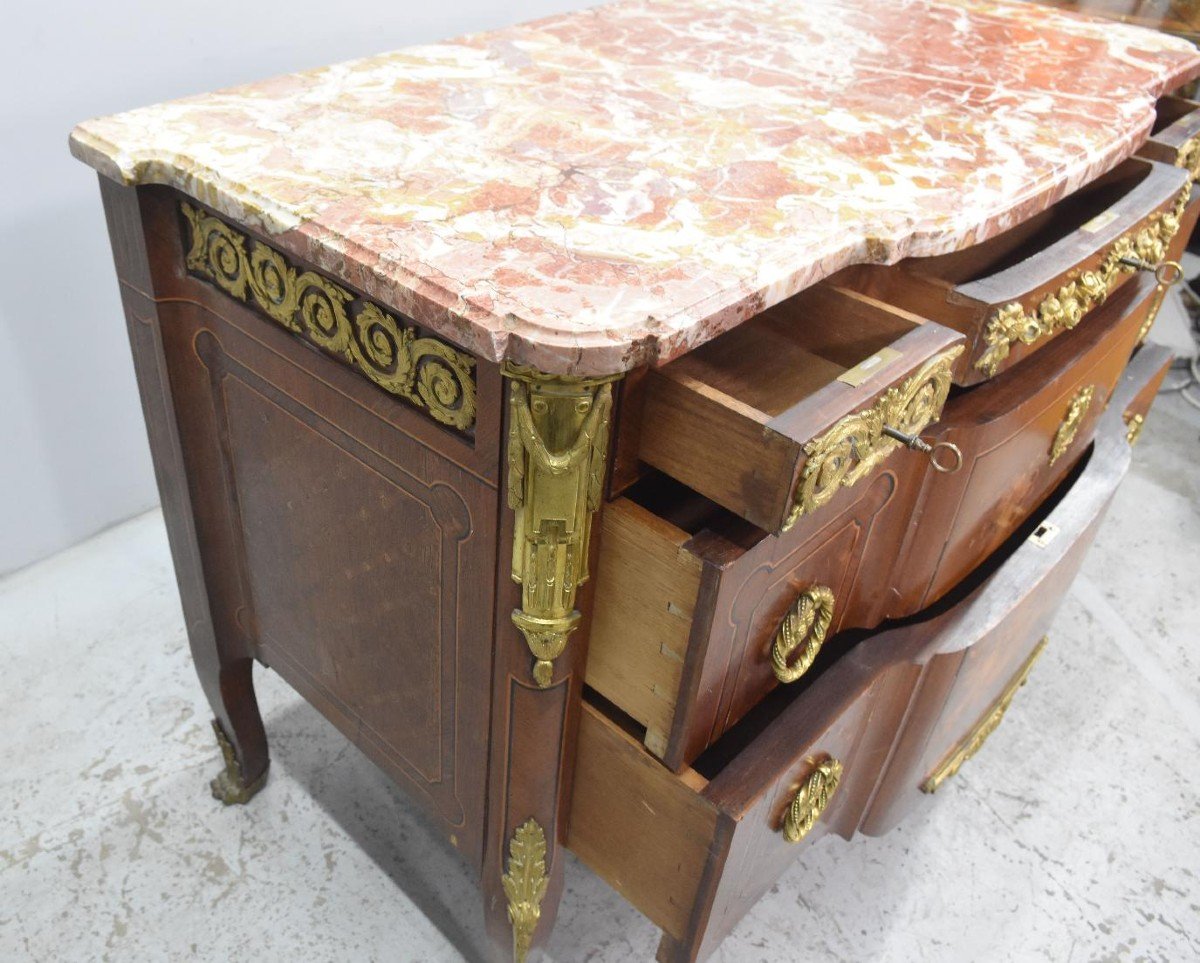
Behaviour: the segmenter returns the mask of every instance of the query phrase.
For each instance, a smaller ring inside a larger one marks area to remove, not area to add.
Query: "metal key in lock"
[[[1165,261],[1153,263],[1138,257],[1130,255],[1119,258],[1118,262],[1123,265],[1138,270],[1149,271],[1153,273],[1158,284],[1168,288],[1178,283],[1183,278],[1183,267],[1178,261]]]
[[[889,426],[885,425],[882,430],[883,434],[900,442],[910,449],[928,455],[933,468],[937,471],[943,473],[954,473],[960,470],[963,464],[963,454],[956,444],[948,442],[939,442],[931,445],[916,435],[907,434]],[[939,451],[946,451],[953,460],[945,463],[939,460]]]

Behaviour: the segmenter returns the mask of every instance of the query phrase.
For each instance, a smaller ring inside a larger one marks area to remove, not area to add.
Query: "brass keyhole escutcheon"
[[[771,648],[771,660],[775,677],[784,684],[796,681],[808,671],[820,650],[833,618],[835,599],[831,588],[816,584],[800,594],[777,629]]]
[[[843,770],[842,762],[830,756],[825,756],[808,775],[797,791],[785,815],[782,830],[784,837],[788,842],[797,843],[806,837],[829,804],[839,785]]]

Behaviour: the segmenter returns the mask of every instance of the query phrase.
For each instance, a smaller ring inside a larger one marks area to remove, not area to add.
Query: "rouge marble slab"
[[[170,184],[233,218],[275,235],[273,241],[488,359],[524,362],[554,373],[601,374],[669,360],[850,263],[944,253],[982,240],[1033,214],[1129,156],[1150,131],[1154,99],[1200,73],[1200,52],[1179,38],[1030,5],[969,0],[633,0],[432,45],[416,47],[88,121],[71,133],[72,151],[103,174],[123,182]]]

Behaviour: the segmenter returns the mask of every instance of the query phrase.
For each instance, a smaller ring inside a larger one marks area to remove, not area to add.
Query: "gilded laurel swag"
[[[315,272],[295,270],[279,252],[239,232],[217,218],[183,202],[181,208],[190,229],[190,248],[185,259],[188,269],[211,280],[232,297],[255,305],[277,323],[358,369],[385,390],[429,412],[434,419],[461,431],[471,428],[475,421],[476,395],[473,358],[436,339],[416,336],[416,332],[371,302],[359,301],[354,294]]]

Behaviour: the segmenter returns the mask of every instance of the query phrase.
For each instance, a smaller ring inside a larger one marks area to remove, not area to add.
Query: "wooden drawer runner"
[[[826,284],[792,297],[746,323],[645,377],[638,455],[644,461],[767,532],[783,531],[868,479],[901,445],[881,432],[885,424],[912,435],[937,418],[950,385],[950,366],[961,351],[959,335],[921,318]]]
[[[827,511],[810,516],[780,536],[770,536],[669,480],[649,477],[605,508],[587,672],[587,683],[646,728],[646,745],[675,770],[692,760],[781,682],[791,682],[826,665],[819,654],[823,638],[848,628],[872,628],[886,619],[906,617],[933,603],[986,559],[1043,502],[1084,451],[1156,297],[1153,280],[1143,275],[1110,297],[1090,324],[1056,341],[1022,368],[962,393],[947,404],[942,421],[925,432],[929,440],[955,442],[964,452],[964,468],[956,474],[934,472],[927,459],[906,451],[881,466],[874,477],[843,493]]]
[[[970,385],[1000,373],[1075,326],[1106,297],[1140,271],[1119,259],[1130,256],[1149,266],[1168,261],[1168,249],[1178,233],[1191,187],[1187,172],[1172,165],[1134,158],[1034,217],[985,242],[949,255],[910,259],[891,266],[860,265],[839,273],[831,281],[899,306],[964,333],[968,347],[953,372],[957,384]]]
[[[797,696],[781,689],[681,774],[665,769],[600,701],[584,706],[567,845],[664,931],[659,960],[688,961],[706,957],[806,846],[828,834],[881,833],[906,812],[924,801],[981,743],[1009,703],[1130,462],[1122,413],[1156,371],[1135,371],[1141,385],[1128,380],[1090,455],[1057,495],[1053,507],[992,559],[978,581],[924,616],[902,622],[854,644]]]

